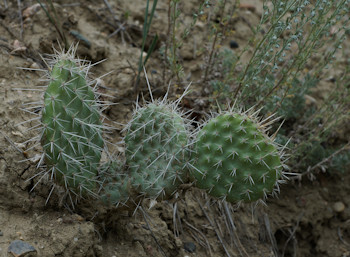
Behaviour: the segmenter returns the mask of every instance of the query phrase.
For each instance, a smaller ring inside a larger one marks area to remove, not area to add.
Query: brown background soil
[[[57,33],[41,9],[24,21],[22,39],[20,35],[21,28],[16,1],[9,1],[8,9],[0,8],[0,225],[0,256],[7,256],[7,248],[12,240],[22,239],[35,247],[39,256],[225,256],[225,249],[232,256],[320,256],[331,257],[350,256],[350,173],[338,174],[321,173],[313,180],[292,181],[282,187],[279,199],[270,199],[265,207],[253,208],[249,205],[237,207],[229,206],[235,229],[229,228],[229,216],[225,214],[225,205],[210,200],[197,190],[191,189],[176,204],[166,201],[157,203],[150,210],[147,201],[143,206],[143,212],[139,210],[133,215],[133,211],[108,209],[102,206],[93,206],[83,202],[73,210],[63,205],[57,195],[53,195],[45,205],[51,187],[43,180],[31,191],[37,180],[27,180],[35,174],[35,162],[23,161],[28,155],[24,150],[29,146],[21,144],[35,135],[35,131],[27,131],[31,124],[15,125],[31,118],[27,113],[21,111],[23,104],[39,100],[41,93],[22,89],[38,88],[41,73],[17,68],[45,68],[39,54],[52,53],[52,46],[56,44]],[[75,29],[91,42],[91,49],[80,43],[77,55],[93,62],[108,59],[92,68],[94,78],[113,71],[100,82],[108,88],[107,93],[113,96],[113,102],[119,103],[109,109],[107,115],[114,122],[125,123],[130,117],[136,97],[134,86],[135,73],[140,51],[145,1],[110,1],[117,15],[129,12],[127,32],[131,36],[131,41],[125,36],[124,44],[120,34],[107,38],[114,29],[107,23],[113,21],[102,1],[91,1],[77,0],[75,6],[69,6],[70,1],[58,1],[57,8],[70,43],[76,39],[67,32]],[[195,53],[194,46],[203,44],[208,36],[203,24],[198,23],[193,33],[180,50],[188,80],[176,88],[181,92],[186,84],[193,80],[194,91],[188,98],[197,110],[201,110],[207,103],[201,99],[200,86],[196,82],[202,73],[203,55]],[[257,8],[254,12],[245,9],[239,10],[239,17],[232,26],[235,31],[234,38],[242,48],[250,35],[249,24],[257,24],[262,6],[262,1],[246,1]],[[161,97],[168,87],[161,84],[162,60],[157,50],[147,65],[154,94]],[[167,0],[159,1],[150,34],[158,33],[161,41],[167,36]],[[181,7],[184,11],[183,24],[189,23],[199,1],[183,1]],[[184,245],[187,241],[197,245],[194,253],[185,252]],[[119,142],[121,125],[115,132],[107,137],[114,142]],[[335,212],[335,202],[342,202],[346,208],[340,212]],[[37,1],[22,1],[22,10],[34,5]],[[147,95],[146,85],[143,78],[139,88]],[[33,157],[40,152],[38,146],[28,157]],[[24,48],[20,49],[14,40],[19,40]],[[174,222],[173,210],[176,205],[177,211]],[[228,48],[229,39],[223,42]]]

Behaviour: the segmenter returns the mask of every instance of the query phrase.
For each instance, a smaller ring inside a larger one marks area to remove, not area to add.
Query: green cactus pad
[[[81,66],[77,65],[71,56],[62,54],[61,58],[57,62],[53,67],[50,78],[50,82],[44,95],[44,104],[41,121],[44,127],[41,142],[44,150],[45,162],[50,170],[54,179],[68,190],[79,196],[92,192],[96,186],[95,178],[101,157],[101,153],[104,146],[104,141],[102,137],[102,133],[99,109],[96,105],[95,96],[91,88],[87,83]]]
[[[266,134],[262,128],[263,126],[257,122],[255,118],[243,113],[225,112],[210,120],[201,130],[198,134],[195,146],[194,162],[192,171],[192,175],[197,187],[204,189],[212,196],[234,203],[241,202],[250,202],[266,198],[268,194],[273,192],[282,174],[282,164],[278,148],[274,142]]]
[[[144,107],[136,109],[132,120],[127,127],[127,133],[125,138],[126,148],[126,162],[129,168],[133,186],[135,190],[152,198],[163,198],[172,195],[176,190],[178,186],[185,178],[185,174],[184,169],[188,161],[188,151],[187,147],[188,141],[188,134],[184,119],[182,117],[171,104],[157,103],[150,103]]]

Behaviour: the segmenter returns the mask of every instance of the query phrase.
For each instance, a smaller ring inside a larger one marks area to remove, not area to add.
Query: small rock
[[[338,213],[340,213],[344,211],[345,207],[344,203],[343,203],[339,201],[339,202],[334,203],[333,206],[333,210]]]
[[[197,20],[196,24],[194,25],[201,29],[205,28],[205,23],[201,22],[202,21]]]
[[[240,9],[244,9],[248,10],[252,12],[255,12],[256,8],[256,6],[252,4],[243,3],[242,2],[239,6]]]
[[[30,65],[30,67],[28,68],[35,70],[40,69],[40,67],[38,63],[34,62]]]
[[[185,242],[184,245],[185,252],[186,251],[190,253],[194,253],[196,250],[196,245],[194,243],[190,242]]]
[[[336,82],[336,78],[334,77],[330,77],[328,80],[329,82],[334,83]]]
[[[16,39],[15,41],[14,39],[13,46],[14,51],[13,49],[11,53],[12,54],[16,52],[21,52],[26,51],[27,48],[25,47],[23,43]]]
[[[31,245],[21,240],[16,240],[12,241],[8,248],[8,252],[11,253],[12,253],[12,255],[16,257],[20,257],[24,256],[29,253],[35,253],[37,252],[35,248]]]
[[[12,131],[11,133],[16,136],[23,137],[23,134],[21,132],[17,131]]]
[[[236,41],[232,40],[230,42],[230,47],[233,49],[235,49],[239,47],[238,43]]]
[[[177,237],[175,237],[175,241],[176,247],[180,248],[182,246],[182,242],[181,239],[180,239]]]
[[[314,104],[318,103],[316,102],[318,101],[314,98],[306,94],[304,95],[305,99],[305,104],[308,106]]]
[[[40,10],[41,8],[40,4],[36,3],[38,4],[35,4],[25,9],[22,13],[23,18],[28,18],[32,16]]]
[[[147,57],[147,52],[142,51],[144,52],[142,52],[142,57],[145,58]]]
[[[82,222],[86,220],[81,216],[77,214],[73,214],[72,217],[75,221]]]

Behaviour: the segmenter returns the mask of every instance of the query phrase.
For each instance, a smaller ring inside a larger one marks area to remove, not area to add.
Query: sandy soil
[[[36,131],[27,131],[32,124],[16,125],[32,117],[21,110],[23,105],[40,99],[40,92],[23,90],[40,87],[40,72],[24,70],[17,68],[46,68],[39,54],[52,53],[52,45],[56,46],[56,31],[40,8],[24,19],[22,34],[16,1],[8,1],[8,9],[0,8],[0,244],[0,256],[7,256],[7,248],[13,240],[20,239],[32,245],[37,251],[33,256],[184,256],[298,256],[302,257],[313,256],[335,257],[350,256],[350,174],[321,173],[315,181],[292,181],[282,187],[279,199],[270,199],[265,207],[253,208],[249,205],[236,207],[214,202],[195,189],[191,189],[177,202],[166,201],[157,203],[149,210],[150,203],[144,202],[142,209],[135,213],[131,210],[112,209],[84,202],[80,203],[74,210],[64,205],[55,192],[46,204],[51,187],[43,180],[31,191],[37,180],[29,180],[35,173],[36,162],[22,161],[39,153],[40,146],[28,153],[24,150],[30,145],[20,144],[34,136]],[[109,108],[106,114],[112,121],[124,123],[129,119],[138,93],[144,92],[147,98],[147,88],[143,78],[137,91],[134,86],[135,74],[140,51],[145,1],[110,1],[118,18],[128,11],[128,20],[123,41],[120,33],[112,37],[107,36],[115,30],[111,16],[102,1],[88,1],[78,0],[73,2],[61,0],[56,6],[69,42],[76,40],[70,31],[77,31],[91,43],[90,47],[81,42],[78,49],[78,55],[94,62],[107,59],[93,68],[91,76],[95,78],[112,71],[108,76],[102,78],[101,83],[108,89],[100,89],[113,96],[112,102],[119,104]],[[203,24],[199,23],[180,51],[184,67],[189,74],[183,84],[175,87],[171,97],[176,97],[190,81],[194,81],[194,91],[184,102],[198,111],[207,108],[208,102],[201,98],[200,84],[196,84],[202,73],[203,54],[195,50],[205,42],[208,36]],[[239,10],[239,17],[232,26],[235,31],[234,39],[242,48],[250,35],[249,25],[258,23],[262,1],[245,1],[257,8],[254,12],[246,9]],[[162,84],[162,56],[156,51],[147,65],[154,95],[161,96],[166,92],[167,86]],[[159,1],[150,34],[159,33],[160,43],[167,37],[167,0]],[[184,12],[183,23],[188,24],[198,1],[184,1],[182,8]],[[114,142],[119,142],[121,126],[108,138]],[[22,1],[22,12],[37,1]],[[228,48],[230,39],[221,43]]]

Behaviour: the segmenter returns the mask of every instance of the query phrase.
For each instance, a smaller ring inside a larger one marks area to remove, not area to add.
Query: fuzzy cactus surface
[[[256,116],[245,112],[238,112],[228,111],[222,113],[211,119],[202,127],[197,136],[194,152],[194,162],[191,173],[196,186],[205,190],[210,195],[233,203],[246,202],[251,202],[259,200],[264,200],[270,194],[279,190],[278,185],[281,181],[283,176],[281,154],[278,146],[266,133],[264,124],[257,121]]]
[[[179,184],[183,183],[187,176],[185,171],[189,156],[189,151],[187,147],[189,135],[186,122],[181,113],[177,111],[176,104],[166,103],[163,101],[155,101],[143,107],[137,107],[133,115],[131,122],[127,126],[125,139],[126,147],[126,162],[128,166],[133,188],[148,197],[155,199],[161,199],[172,195],[176,190]]]
[[[44,105],[42,111],[41,121],[43,125],[43,130],[41,141],[44,151],[44,159],[55,181],[69,191],[78,196],[84,196],[93,192],[96,187],[96,177],[104,145],[104,141],[102,137],[102,127],[99,108],[96,102],[94,93],[91,87],[87,82],[87,67],[82,65],[74,59],[74,50],[73,52],[63,53],[57,56],[49,77],[50,82],[44,94]]]

